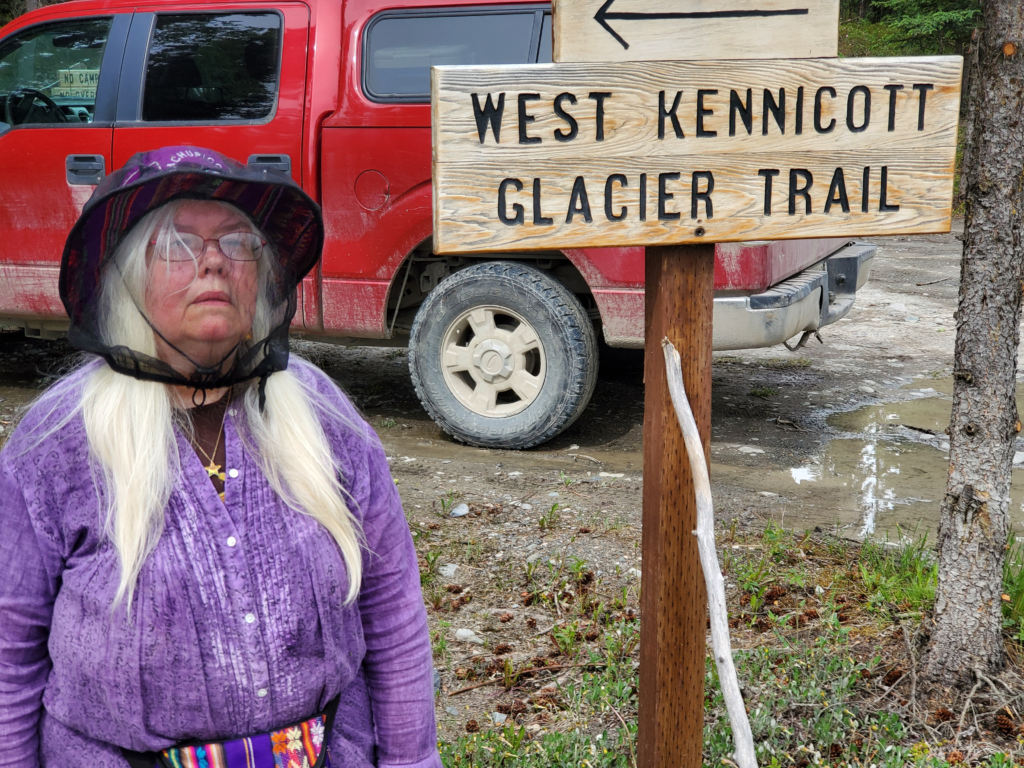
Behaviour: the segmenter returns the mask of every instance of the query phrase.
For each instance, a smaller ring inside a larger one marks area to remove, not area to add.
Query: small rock
[[[906,322],[917,322],[919,321],[919,317],[911,315],[907,315],[904,319]]]
[[[456,641],[474,644],[482,646],[484,645],[484,640],[477,635],[473,630],[466,628],[461,628],[456,631],[455,635]]]
[[[752,446],[740,446],[738,449],[739,452],[745,454],[763,454],[765,450]]]
[[[547,495],[550,497],[558,497],[561,495],[557,492],[551,492]]]
[[[620,478],[626,475],[623,473],[619,473],[599,472],[598,475],[599,477]]]
[[[862,385],[858,387],[858,391],[867,394],[874,394],[875,390],[870,387]]]
[[[519,504],[519,508],[523,510],[531,510],[533,509],[532,505],[525,503]]]
[[[815,594],[819,596],[821,596],[825,594],[825,589],[819,585],[815,587]]]
[[[452,716],[457,716],[461,713],[454,707],[450,706],[445,708],[445,712]]]
[[[471,512],[467,503],[461,503],[454,507],[451,511],[449,515],[450,517],[455,518],[462,517],[467,515]]]
[[[641,570],[636,568],[630,568],[627,575],[638,578],[641,578]]]
[[[758,495],[769,498],[778,498],[779,494],[772,492],[766,491],[758,492]]]
[[[510,472],[509,471],[508,476],[513,477],[522,475],[522,472],[514,471],[515,472]]]
[[[569,450],[577,450],[581,447],[577,444],[573,444],[569,446]]]
[[[453,578],[458,568],[459,567],[455,564],[448,563],[441,566],[438,570],[440,575],[446,578]]]
[[[508,716],[499,712],[490,712],[490,718],[495,725],[499,725],[505,722]]]
[[[537,551],[527,557],[526,562],[528,563],[532,563],[543,556],[543,552]]]
[[[905,304],[901,303],[893,303],[889,305],[889,310],[896,312],[906,312],[907,308]]]

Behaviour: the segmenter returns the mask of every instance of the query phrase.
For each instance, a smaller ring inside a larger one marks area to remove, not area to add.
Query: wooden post
[[[711,375],[714,244],[650,247],[646,249],[646,323],[643,514],[638,768],[701,768],[707,599],[695,535],[696,509],[693,482],[681,432],[668,391],[661,341],[666,335],[681,352],[685,388],[708,456],[711,419]]]

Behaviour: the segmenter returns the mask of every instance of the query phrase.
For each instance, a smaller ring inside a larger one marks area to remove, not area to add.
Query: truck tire
[[[594,327],[578,300],[562,285],[542,271],[512,262],[486,262],[466,268],[443,280],[425,297],[412,326],[408,358],[412,380],[421,403],[435,422],[454,439],[474,446],[513,449],[530,448],[553,438],[578,419],[593,394],[598,368],[597,343]]]

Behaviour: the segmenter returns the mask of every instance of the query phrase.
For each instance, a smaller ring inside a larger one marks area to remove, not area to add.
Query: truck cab
[[[587,407],[598,369],[598,339],[615,348],[644,346],[644,256],[640,247],[440,256],[432,251],[430,66],[551,62],[551,8],[547,3],[512,0],[491,3],[417,0],[203,0],[79,0],[27,13],[0,30],[0,320],[35,337],[59,337],[68,325],[56,288],[64,239],[99,180],[138,151],[182,143],[210,148],[272,173],[290,174],[322,207],[327,235],[322,260],[301,286],[293,333],[328,342],[410,347],[411,375],[426,410],[455,438],[475,445],[516,448],[535,446],[564,430]],[[874,247],[838,238],[718,245],[715,264],[714,347],[720,350],[770,346],[812,332],[845,316],[867,278]],[[531,293],[548,297],[526,311],[509,298]],[[422,320],[444,318],[443,327]]]

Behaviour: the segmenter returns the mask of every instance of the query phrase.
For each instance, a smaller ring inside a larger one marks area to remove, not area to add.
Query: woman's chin
[[[198,325],[192,333],[188,334],[190,341],[194,346],[233,347],[242,341],[249,333],[248,329],[242,329],[235,323],[230,322],[225,319],[213,317]]]
[[[237,327],[211,323],[195,330],[183,338],[169,339],[177,351],[169,348],[164,348],[158,351],[158,356],[187,376],[191,374],[193,365],[209,368],[227,363],[233,352],[248,334],[248,331],[240,331]],[[182,367],[191,369],[185,372]],[[165,346],[158,343],[158,347]]]

